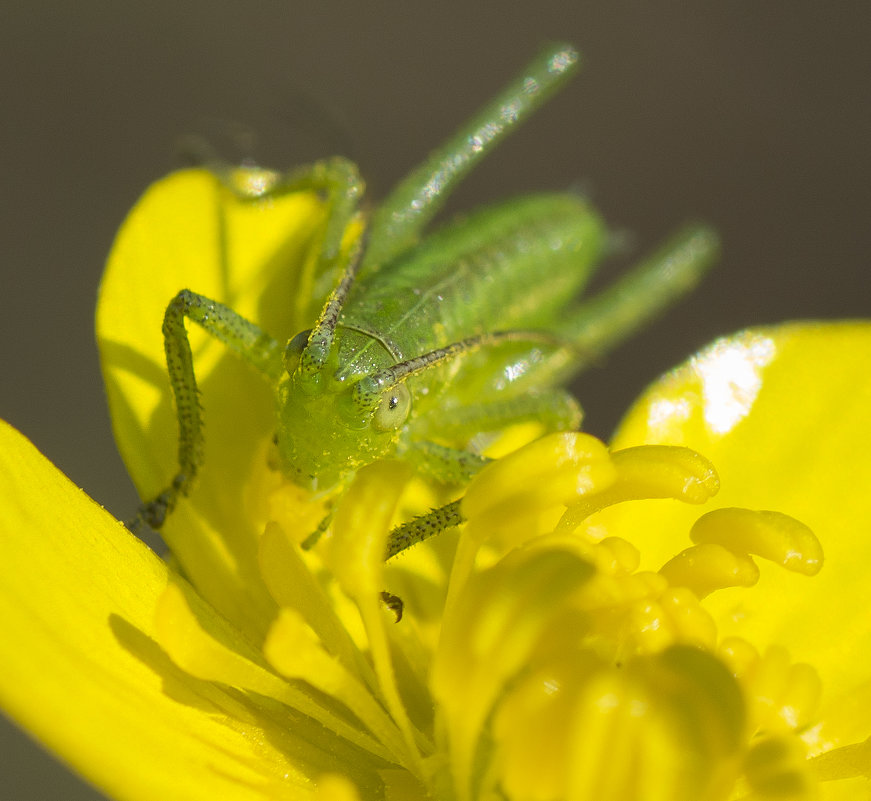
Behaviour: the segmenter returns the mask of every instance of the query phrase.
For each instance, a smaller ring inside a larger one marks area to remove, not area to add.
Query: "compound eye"
[[[372,418],[375,428],[382,431],[396,430],[402,426],[408,418],[411,408],[411,394],[403,382],[387,390],[382,397],[381,401]]]
[[[312,329],[307,329],[295,335],[287,344],[284,355],[285,368],[288,374],[293,374],[299,364],[301,355],[307,344]]]

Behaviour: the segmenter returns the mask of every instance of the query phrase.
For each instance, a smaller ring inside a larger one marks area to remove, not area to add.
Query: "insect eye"
[[[386,431],[398,429],[407,419],[411,409],[411,394],[403,382],[389,389],[382,397],[381,401],[372,418],[373,424],[378,430]]]
[[[285,368],[288,374],[292,374],[296,369],[299,363],[301,355],[307,344],[312,329],[307,329],[295,335],[287,344],[284,355]]]

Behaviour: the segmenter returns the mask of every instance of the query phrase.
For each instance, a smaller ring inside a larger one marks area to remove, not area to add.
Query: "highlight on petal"
[[[114,242],[101,285],[97,313],[97,332],[102,366],[116,442],[141,497],[150,499],[167,485],[177,469],[178,427],[171,399],[161,329],[166,306],[179,291],[186,288],[228,305],[278,338],[291,336],[299,319],[309,314],[313,290],[297,291],[311,276],[313,257],[311,246],[323,230],[326,206],[313,192],[298,192],[276,197],[256,194],[258,186],[269,186],[271,174],[261,170],[241,170],[227,182],[207,170],[185,170],[168,176],[151,186],[128,215]],[[190,498],[180,503],[161,532],[188,577],[221,613],[244,628],[263,634],[274,605],[260,580],[255,555],[264,512],[246,492],[255,467],[265,464],[266,445],[274,427],[272,398],[269,386],[221,344],[192,324],[188,330],[206,419],[205,464]],[[239,411],[239,397],[245,398],[244,415]]]
[[[787,648],[794,659],[814,665],[822,679],[826,701],[823,726],[816,736],[817,749],[858,741],[871,734],[871,629],[867,615],[867,575],[871,554],[867,494],[862,488],[871,485],[871,371],[871,324],[862,322],[793,324],[748,331],[719,341],[653,385],[626,416],[614,439],[616,449],[656,443],[685,446],[703,453],[718,468],[722,490],[706,508],[723,507],[699,522],[692,539],[734,547],[739,540],[756,539],[758,552],[783,564],[800,566],[799,573],[761,562],[759,584],[750,591],[740,587],[718,591],[704,601],[724,636],[735,635],[763,645],[774,642]],[[692,509],[666,501],[640,501],[611,507],[590,518],[589,525],[604,531],[635,532],[630,539],[642,553],[642,564],[655,568],[680,550],[699,515]],[[775,510],[780,516],[764,518],[728,507]],[[822,570],[818,545],[826,555]]]
[[[154,612],[167,584],[168,567],[122,526],[55,469],[19,434],[4,423],[0,424],[0,490],[2,507],[0,553],[5,575],[0,585],[0,704],[7,713],[96,786],[114,798],[147,801],[155,799],[298,799],[313,791],[315,770],[307,776],[302,766],[311,764],[312,745],[304,745],[308,761],[299,759],[303,741],[277,728],[266,710],[260,709],[229,688],[196,679],[175,665],[155,640]]]

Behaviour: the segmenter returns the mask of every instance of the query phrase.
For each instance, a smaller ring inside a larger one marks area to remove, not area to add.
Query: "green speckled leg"
[[[510,424],[531,420],[540,420],[551,430],[575,430],[580,422],[581,412],[577,402],[567,393],[561,390],[552,390],[544,393],[532,393],[488,404],[454,409],[444,417],[444,430],[451,433],[499,430]],[[430,442],[420,442],[413,445],[405,454],[423,472],[439,481],[460,484],[467,483],[490,460],[471,451],[451,448]],[[394,529],[389,536],[385,558],[389,559],[412,545],[427,539],[463,522],[459,500],[433,510]]]
[[[202,414],[193,364],[193,358],[184,319],[188,318],[198,324],[209,334],[225,344],[274,385],[283,370],[283,348],[252,323],[222,304],[187,290],[182,290],[169,304],[164,317],[163,330],[167,365],[179,426],[178,471],[169,486],[156,497],[142,506],[132,527],[146,523],[157,530],[176,503],[179,495],[187,495],[203,460],[203,437]]]
[[[414,443],[406,453],[407,458],[424,474],[440,482],[447,484],[465,484],[490,460],[471,451],[447,447],[432,442],[425,441]]]
[[[319,257],[320,268],[326,270],[337,264],[342,238],[348,224],[356,212],[358,204],[364,192],[365,185],[355,164],[341,157],[335,157],[287,172],[270,188],[268,195],[279,195],[300,191],[315,191],[325,195],[330,210]]]
[[[531,421],[541,422],[548,431],[577,430],[582,418],[582,412],[577,400],[561,388],[549,388],[544,390],[531,390],[525,394],[481,404],[456,407],[446,411],[439,423],[439,431],[443,436],[460,439],[478,432],[499,431],[513,424]]]
[[[389,535],[385,552],[385,561],[414,545],[457,525],[465,521],[459,509],[462,501],[458,500],[433,510],[393,529]]]
[[[443,206],[449,195],[476,164],[510,133],[529,117],[540,105],[560,89],[579,67],[579,54],[573,47],[565,46],[547,48],[525,68],[523,72],[441,146],[432,153],[428,159],[398,184],[379,207],[373,217],[370,242],[361,273],[389,262],[416,244],[423,230]]]
[[[566,314],[566,321],[556,328],[556,333],[573,344],[583,359],[585,354],[601,355],[633,334],[693,289],[719,256],[719,239],[714,231],[704,225],[690,225],[675,234],[626,275],[594,297],[582,303],[576,311]]]

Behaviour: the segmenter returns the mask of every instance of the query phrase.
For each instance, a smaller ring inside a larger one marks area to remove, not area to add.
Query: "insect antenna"
[[[321,371],[328,359],[333,345],[336,327],[343,307],[349,295],[362,261],[368,238],[368,228],[356,241],[351,249],[345,269],[339,282],[328,298],[314,326],[311,330],[301,355],[298,369],[301,380],[314,386],[318,384]]]
[[[465,353],[471,352],[481,348],[513,342],[536,342],[557,347],[564,345],[562,340],[546,332],[530,331],[504,331],[487,333],[466,338],[374,372],[358,381],[354,388],[354,406],[362,411],[373,411],[378,407],[383,393],[417,374]]]

